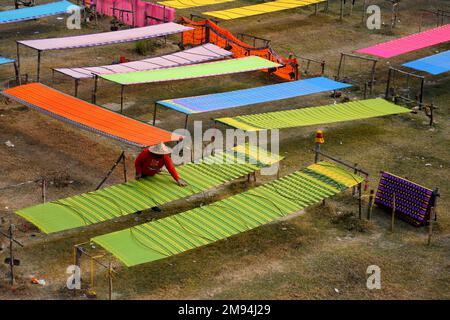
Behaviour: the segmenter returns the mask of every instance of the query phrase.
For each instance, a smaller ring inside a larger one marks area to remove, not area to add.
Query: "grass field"
[[[281,132],[282,176],[313,163],[313,137],[316,129],[324,129],[326,142],[323,151],[361,166],[371,174],[370,189],[376,189],[380,169],[411,179],[430,188],[440,187],[438,215],[431,246],[427,246],[427,228],[418,229],[400,221],[396,222],[394,233],[390,232],[390,215],[376,208],[371,222],[357,220],[357,201],[347,192],[292,217],[175,257],[127,269],[115,260],[114,299],[450,299],[450,276],[449,151],[450,76],[427,77],[425,100],[438,106],[435,124],[431,129],[423,113],[402,115],[314,127],[286,129]],[[129,170],[137,150],[76,129],[14,103],[3,101],[0,106],[0,187],[45,177],[52,181],[48,191],[49,201],[92,190],[108,170],[122,149],[127,150]],[[11,221],[17,226],[16,237],[26,245],[15,253],[22,263],[17,269],[17,285],[11,289],[7,281],[7,266],[3,264],[7,249],[5,241],[0,252],[0,299],[85,299],[81,294],[74,294],[65,289],[66,269],[72,262],[73,245],[87,241],[91,237],[139,224],[148,219],[171,215],[239,193],[255,185],[240,180],[201,196],[164,206],[161,215],[146,211],[138,220],[133,216],[77,230],[46,236],[14,214],[14,210],[40,203],[40,186],[32,183],[14,188],[0,189],[0,228],[5,231]],[[370,31],[361,24],[361,5],[357,4],[352,15],[339,22],[339,0],[330,0],[330,12],[314,15],[313,9],[296,9],[219,23],[234,33],[244,33],[270,39],[275,52],[285,56],[290,53],[327,61],[326,76],[334,77],[341,53],[419,31],[419,10],[449,6],[449,1],[410,0],[402,2],[398,24],[392,33],[386,28],[380,31]],[[140,86],[127,88],[125,114],[148,122],[152,119],[153,103],[158,100],[248,88],[280,81],[259,71],[247,74]],[[105,65],[122,55],[133,61],[144,58],[136,53],[134,43],[86,49],[44,52],[41,82],[68,93],[73,94],[73,83],[59,74],[52,80],[51,67]],[[91,25],[72,31],[66,30],[64,20],[47,18],[36,21],[0,26],[0,55],[14,57],[16,51],[15,40],[108,31],[109,19],[99,19],[99,26]],[[328,104],[334,101],[328,93],[199,115],[194,119],[203,121],[205,129],[213,125],[212,118]],[[378,63],[375,97],[384,95],[388,67],[429,55],[440,49],[450,49],[450,45],[446,44]],[[120,87],[101,81],[97,103],[117,109]],[[170,130],[184,126],[184,117],[176,112],[160,108],[158,126]],[[176,11],[179,16],[260,2],[242,0],[210,6]],[[367,290],[366,284],[368,265],[381,266],[382,290]],[[22,71],[35,80],[36,52],[24,49],[22,53]],[[162,41],[150,55],[154,56],[178,50],[179,36],[170,36],[165,46]],[[106,273],[98,267],[95,279],[98,298],[107,299]],[[355,77],[366,72],[365,65],[351,61],[346,72]],[[88,80],[80,84],[80,98],[90,101],[92,82]],[[4,83],[14,75],[10,66],[0,66],[0,83]],[[382,4],[383,22],[390,23],[390,8],[382,0],[370,2]],[[47,280],[46,286],[30,285],[31,275]],[[84,280],[89,278],[89,264],[86,258],[82,266]],[[108,184],[121,182],[121,172],[115,172]],[[361,90],[351,90],[346,94],[351,98],[362,97]],[[424,19],[424,28],[433,28],[432,18]],[[257,186],[275,177],[259,177]],[[12,1],[0,0],[0,6],[10,6]],[[8,140],[14,144],[14,148],[4,145]]]

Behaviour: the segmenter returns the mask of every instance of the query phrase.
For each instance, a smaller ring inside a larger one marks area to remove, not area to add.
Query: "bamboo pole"
[[[393,193],[392,209],[391,224],[391,231],[393,234],[394,230],[395,216],[396,206],[395,193]]]
[[[433,230],[433,216],[435,212],[435,207],[432,207],[430,211],[429,219],[428,223],[429,222],[428,236],[427,243],[428,246],[431,246],[431,242]]]
[[[367,216],[367,220],[371,221],[371,217],[374,203],[374,190],[370,190],[369,200]]]
[[[9,263],[10,267],[10,282],[11,286],[13,286],[15,282],[14,269],[14,258],[13,245],[14,239],[13,232],[14,226],[12,223],[9,228],[9,245],[10,259]]]

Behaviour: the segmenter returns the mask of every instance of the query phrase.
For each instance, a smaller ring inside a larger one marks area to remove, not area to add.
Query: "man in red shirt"
[[[139,154],[135,161],[136,179],[152,176],[161,172],[161,168],[165,166],[171,175],[180,187],[184,187],[185,185],[181,179],[180,179],[178,174],[169,155],[173,151],[163,143],[146,148]],[[162,211],[157,207],[153,207],[152,210],[157,212]]]

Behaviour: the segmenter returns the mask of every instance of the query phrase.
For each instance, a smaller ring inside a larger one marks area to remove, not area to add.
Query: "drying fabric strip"
[[[12,63],[16,62],[14,61],[16,60],[12,59],[0,56],[0,65]]]
[[[123,85],[128,85],[160,82],[191,79],[198,78],[222,75],[238,73],[254,71],[271,68],[280,67],[281,65],[256,56],[251,56],[249,57],[213,62],[162,69],[147,71],[127,73],[107,75],[100,75],[101,78]]]
[[[147,39],[169,35],[184,32],[193,29],[190,27],[182,26],[182,25],[170,22],[162,24],[138,28],[92,34],[67,37],[44,39],[17,41],[21,44],[40,51],[53,50],[58,50],[106,45],[122,43]]]
[[[450,41],[450,24],[448,24],[443,26],[419,33],[414,34],[366,48],[355,51],[362,54],[363,53],[384,58],[390,58],[414,51]]]
[[[261,226],[320,202],[349,188],[362,182],[363,178],[343,170],[331,163],[322,162],[310,166],[285,177],[223,200],[175,215],[131,228],[96,237],[91,240],[107,250],[129,267],[169,257],[199,247],[206,245]]]
[[[204,12],[203,14],[219,18],[225,20],[230,20],[245,17],[252,16],[285,10],[301,7],[307,6],[320,3],[325,2],[325,0],[277,0],[259,4],[253,5],[230,9],[216,11]]]
[[[101,75],[122,73],[153,70],[165,68],[198,63],[208,61],[221,59],[231,55],[232,53],[212,44],[206,44],[197,47],[174,53],[158,57],[155,57],[142,60],[118,64],[95,67],[69,68],[59,68],[54,70],[76,79],[92,78],[94,74]]]
[[[145,123],[132,119],[65,94],[39,83],[30,83],[5,90],[0,93],[11,99],[52,117],[80,128],[89,131],[136,146],[150,146],[162,142],[177,141],[181,138],[169,132],[149,125]]]
[[[187,114],[199,113],[244,106],[253,104],[262,103],[303,96],[328,91],[337,90],[350,87],[352,85],[334,81],[324,77],[318,77],[309,79],[288,82],[260,87],[213,94],[183,98],[158,101],[158,104],[178,111]]]
[[[80,10],[81,8],[75,5],[68,1],[60,1],[51,3],[11,10],[4,11],[0,11],[0,24],[4,24],[30,20],[56,15],[68,13],[68,10]]]
[[[412,61],[403,65],[403,66],[418,70],[427,72],[433,75],[438,75],[450,71],[450,50],[443,52],[425,58]]]
[[[254,131],[287,128],[325,124],[384,116],[412,112],[409,109],[399,106],[380,98],[375,99],[363,100],[345,103],[315,107],[265,113],[250,115],[239,116],[232,118],[219,118],[215,120],[231,127],[247,131]]]
[[[221,152],[195,163],[190,163],[177,167],[177,171],[183,181],[187,183],[187,187],[179,187],[167,172],[163,172],[154,176],[108,187],[95,191],[23,209],[15,213],[31,222],[47,234],[102,222],[158,206],[199,193],[206,191],[258,170],[262,167],[279,161],[281,157],[253,148],[241,148],[225,152]],[[260,152],[265,156],[259,156]]]
[[[237,1],[235,0],[170,0],[166,1],[160,1],[158,2],[159,4],[177,9],[185,9],[189,8],[205,6],[223,3],[228,2]]]

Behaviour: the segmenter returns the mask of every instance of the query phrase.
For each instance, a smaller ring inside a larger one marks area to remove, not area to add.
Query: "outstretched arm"
[[[177,172],[169,155],[164,155],[164,164],[167,169],[173,178],[180,184],[180,180],[179,176]]]

